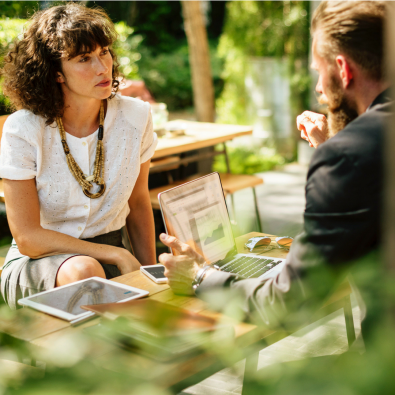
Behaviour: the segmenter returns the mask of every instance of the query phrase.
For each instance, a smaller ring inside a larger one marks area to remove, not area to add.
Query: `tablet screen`
[[[73,315],[78,315],[82,313],[87,312],[79,307],[82,305],[100,304],[107,303],[112,303],[131,298],[140,294],[139,293],[125,288],[120,287],[117,283],[106,282],[93,279],[88,280],[60,288],[56,288],[52,291],[38,294],[28,298],[30,301],[57,309]]]

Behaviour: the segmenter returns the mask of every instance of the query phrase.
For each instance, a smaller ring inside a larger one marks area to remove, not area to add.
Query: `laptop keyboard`
[[[245,256],[237,259],[233,261],[224,267],[221,267],[221,271],[237,274],[245,278],[257,278],[259,277],[269,270],[278,265],[282,261],[275,258],[271,259],[267,259],[254,257],[249,257]]]

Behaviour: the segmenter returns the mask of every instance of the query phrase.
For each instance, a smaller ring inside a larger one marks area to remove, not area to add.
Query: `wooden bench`
[[[225,142],[223,142],[223,149],[196,155],[189,156],[182,158],[179,156],[171,156],[152,161],[150,165],[150,173],[161,172],[166,172],[168,180],[168,184],[164,186],[150,189],[150,197],[152,208],[158,210],[160,209],[158,198],[158,194],[172,188],[205,175],[206,174],[197,174],[182,180],[174,181],[169,170],[177,169],[180,165],[184,165],[204,159],[208,159],[218,155],[224,155],[227,171],[226,173],[220,173],[221,181],[225,196],[229,194],[231,198],[232,206],[232,217],[236,222],[236,214],[233,194],[241,190],[252,187],[257,224],[257,231],[262,232],[261,222],[256,194],[255,187],[259,185],[263,184],[263,179],[254,175],[236,174],[232,174],[230,170],[230,165]]]

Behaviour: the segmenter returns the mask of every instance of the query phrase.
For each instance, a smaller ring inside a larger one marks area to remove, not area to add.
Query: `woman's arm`
[[[132,193],[129,199],[130,212],[126,220],[127,229],[135,255],[135,256],[142,265],[150,265],[156,263],[155,241],[155,231],[153,215],[149,194],[148,185],[148,180],[150,161],[149,160],[142,164],[141,163],[140,172]]]
[[[40,209],[35,179],[25,180],[13,180],[3,179],[4,190],[8,221],[12,234],[15,239],[21,253],[34,259],[46,256],[61,254],[78,254],[87,255],[94,258],[103,263],[116,265],[120,270],[122,274],[128,273],[139,268],[139,264],[136,259],[127,250],[117,247],[92,243],[85,241],[54,231],[42,228],[40,224]]]

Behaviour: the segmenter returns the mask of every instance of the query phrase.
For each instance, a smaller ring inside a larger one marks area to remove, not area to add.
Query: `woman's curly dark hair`
[[[97,46],[104,47],[110,46],[115,40],[117,36],[114,25],[106,13],[99,9],[90,9],[75,3],[68,3],[67,5],[57,6],[35,13],[29,22],[20,40],[16,40],[13,50],[7,54],[2,72],[4,78],[3,91],[10,99],[16,109],[27,109],[38,115],[45,117],[48,125],[54,122],[55,118],[63,116],[64,106],[64,98],[60,84],[56,82],[57,73],[62,72],[61,63],[61,56],[66,54],[70,59],[81,53],[94,51]],[[117,92],[119,84],[117,77],[119,76],[118,66],[115,53],[110,49],[113,58],[112,83],[113,92],[111,98]]]

